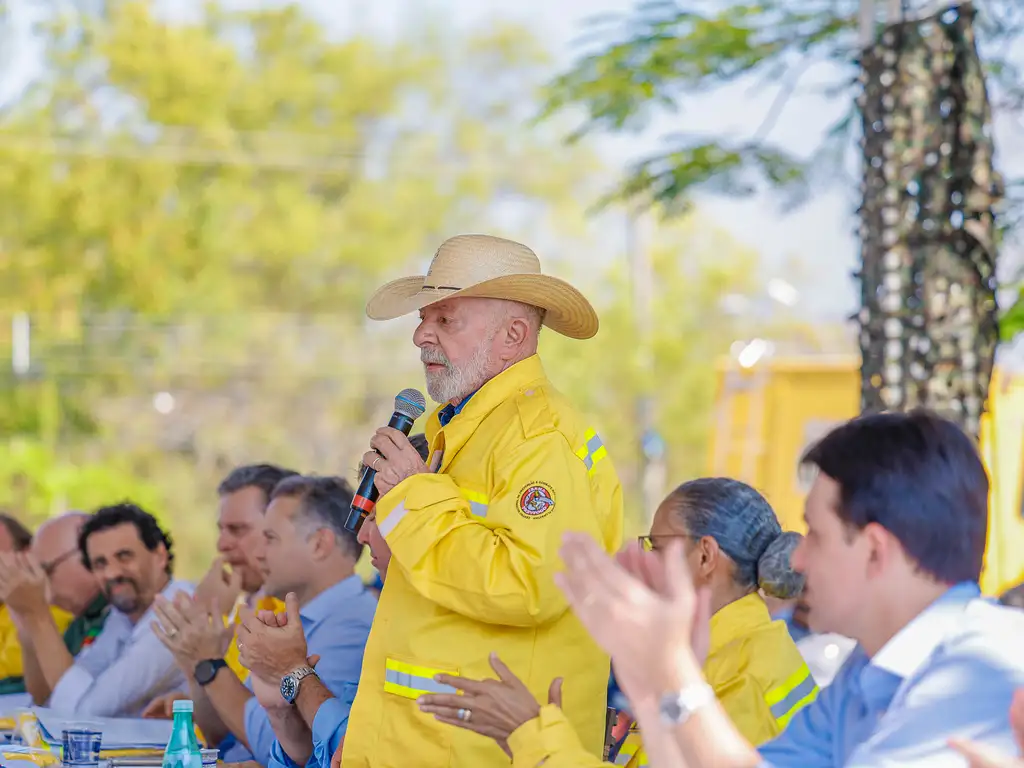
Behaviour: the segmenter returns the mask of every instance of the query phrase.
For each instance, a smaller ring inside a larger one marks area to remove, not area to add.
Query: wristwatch
[[[201,661],[195,666],[194,673],[194,678],[199,685],[204,687],[210,684],[216,677],[220,670],[227,667],[227,662],[223,659],[210,659]]]
[[[659,713],[664,724],[672,726],[682,725],[701,708],[713,702],[716,697],[712,688],[704,682],[687,685],[678,692],[666,694],[661,698],[659,705]]]
[[[302,666],[297,668],[282,678],[280,686],[280,692],[283,699],[289,704],[293,703],[297,695],[302,680],[311,675],[316,675],[315,670],[309,666]]]

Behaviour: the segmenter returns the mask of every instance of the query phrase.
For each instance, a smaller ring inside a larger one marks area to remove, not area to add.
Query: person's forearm
[[[639,726],[644,750],[649,764],[663,768],[689,768],[671,730],[662,723],[657,707],[653,699],[648,699],[649,703],[631,702],[633,713]]]
[[[301,683],[293,707],[267,710],[275,733],[282,748],[289,757],[299,765],[305,765],[314,751],[312,727],[317,714],[324,702],[336,697],[317,676],[308,676]]]
[[[26,691],[31,697],[33,703],[37,706],[45,706],[50,694],[50,689],[46,682],[44,675],[35,654],[30,637],[18,633],[18,641],[22,651],[23,677]]]
[[[45,689],[46,698],[42,701],[35,700],[40,706],[50,695],[61,679],[74,664],[74,658],[68,650],[49,610],[35,615],[29,615],[24,618],[26,632],[29,637],[35,661],[42,680],[38,684],[41,692]],[[29,665],[26,661],[25,668],[27,674]]]
[[[295,705],[304,722],[311,728],[316,715],[323,703],[329,699],[334,698],[334,694],[329,690],[317,676],[311,675],[305,679],[300,687],[295,699]]]
[[[212,704],[221,722],[246,748],[251,750],[246,731],[245,718],[245,712],[246,704],[253,694],[244,686],[234,674],[230,674],[230,670],[222,670],[213,681],[203,689],[208,699]]]
[[[650,728],[652,735],[657,734],[660,726],[663,733],[670,734],[685,765],[691,768],[755,768],[763,762],[757,752],[738,731],[720,704],[716,699],[693,713],[685,722],[677,726],[666,726],[662,724],[658,715],[651,711],[645,712],[643,720],[638,716],[638,721],[646,744],[648,738],[645,729]],[[666,685],[665,691],[657,691],[657,697],[652,697],[655,701],[666,692],[676,691],[705,682],[700,664],[687,649],[678,659],[672,670],[666,670],[662,678]],[[657,760],[652,760],[652,764],[658,765]]]
[[[312,755],[314,747],[312,741],[311,727],[306,723],[303,717],[296,708],[290,707],[265,708],[272,728],[281,748],[296,765],[305,766]]]
[[[193,701],[195,723],[201,731],[208,746],[214,747],[222,742],[228,735],[228,729],[220,718],[213,704],[206,694],[206,690],[196,682],[192,675],[187,675],[191,697]]]
[[[23,674],[26,690],[32,698],[33,703],[37,706],[44,706],[51,695],[52,688],[47,684],[45,676],[39,664],[30,636],[19,631],[18,638],[22,650],[23,668]]]

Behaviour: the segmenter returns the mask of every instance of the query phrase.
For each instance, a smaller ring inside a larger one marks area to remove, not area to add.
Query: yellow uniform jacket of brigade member
[[[439,671],[477,679],[495,677],[487,658],[495,651],[542,703],[554,677],[563,677],[563,710],[587,750],[602,754],[610,662],[575,617],[552,578],[562,565],[558,553],[564,530],[587,531],[611,554],[619,548],[622,535],[622,495],[619,480],[598,436],[547,379],[538,356],[533,356],[507,369],[481,387],[443,429],[436,410],[426,426],[432,473],[409,477],[377,501],[377,523],[393,554],[365,653],[363,667],[344,742],[342,768],[406,768],[413,766],[476,768],[509,763],[494,740],[441,723],[418,709],[417,697],[427,692],[453,692],[432,679]]]
[[[819,691],[812,675],[783,621],[773,621],[763,600],[756,592],[722,607],[711,619],[709,653],[704,665],[704,674],[724,710],[743,737],[756,747],[772,739],[783,731],[795,714],[815,700]],[[513,768],[598,768],[610,765],[582,747],[558,708],[545,706],[538,717],[523,725],[508,738],[514,756]],[[634,729],[628,735],[613,764],[629,768],[643,768],[650,764],[643,746],[641,732]]]

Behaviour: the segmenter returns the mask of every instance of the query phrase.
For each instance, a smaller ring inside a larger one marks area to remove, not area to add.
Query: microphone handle
[[[344,524],[345,529],[354,534],[358,533],[365,519],[374,509],[379,493],[375,485],[376,471],[371,466],[365,465],[350,510]],[[414,422],[408,416],[396,411],[392,416],[387,426],[398,430],[408,437]]]

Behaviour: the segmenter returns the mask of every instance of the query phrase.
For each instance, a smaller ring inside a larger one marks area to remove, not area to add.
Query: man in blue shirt
[[[859,643],[831,686],[792,719],[785,732],[757,752],[744,741],[715,700],[701,673],[705,617],[674,541],[664,558],[630,550],[615,564],[586,538],[568,533],[562,554],[568,568],[561,582],[577,615],[612,657],[618,676],[635,708],[652,765],[819,768],[950,768],[963,766],[963,758],[949,746],[949,739],[964,739],[1016,755],[1017,750],[1007,714],[1015,689],[1024,686],[1023,613],[981,598],[978,584],[986,544],[988,479],[973,442],[954,424],[926,411],[861,416],[834,430],[806,453],[803,461],[819,470],[804,507],[808,535],[792,557],[794,567],[806,575],[810,629],[819,632],[837,632]]]
[[[307,682],[318,677],[324,687],[341,694],[357,685],[365,646],[377,602],[353,570],[363,548],[343,525],[354,494],[349,484],[340,478],[295,476],[284,479],[274,490],[266,513],[263,542],[254,556],[263,575],[266,594],[289,601],[294,627],[299,630],[304,647],[321,658]],[[224,629],[221,622],[207,619],[210,608],[181,602],[162,605],[162,638],[183,668],[189,670],[196,721],[209,743],[219,744],[226,763],[253,760],[263,766],[270,764],[275,737],[271,714],[252,693],[257,684],[255,669],[244,686],[226,667],[223,657],[231,627]],[[244,652],[247,632],[239,628],[240,652]],[[312,751],[312,736],[306,731],[305,743]],[[300,672],[297,666],[282,674]]]
[[[278,739],[273,745],[270,764],[273,768],[328,767],[343,741],[357,685],[346,685],[339,689],[330,688],[314,677],[307,677],[302,682],[292,705],[285,704],[279,692],[279,681],[291,670],[300,665],[314,649],[307,646],[301,625],[297,628],[289,606],[289,614],[275,616],[265,611],[257,616],[247,615],[241,625],[240,658],[253,672],[256,696],[271,715],[271,721]],[[370,549],[372,564],[378,571],[383,589],[391,552],[371,516],[363,524],[358,535],[358,542]],[[409,438],[423,460],[427,460],[428,446],[424,434],[415,434]]]

